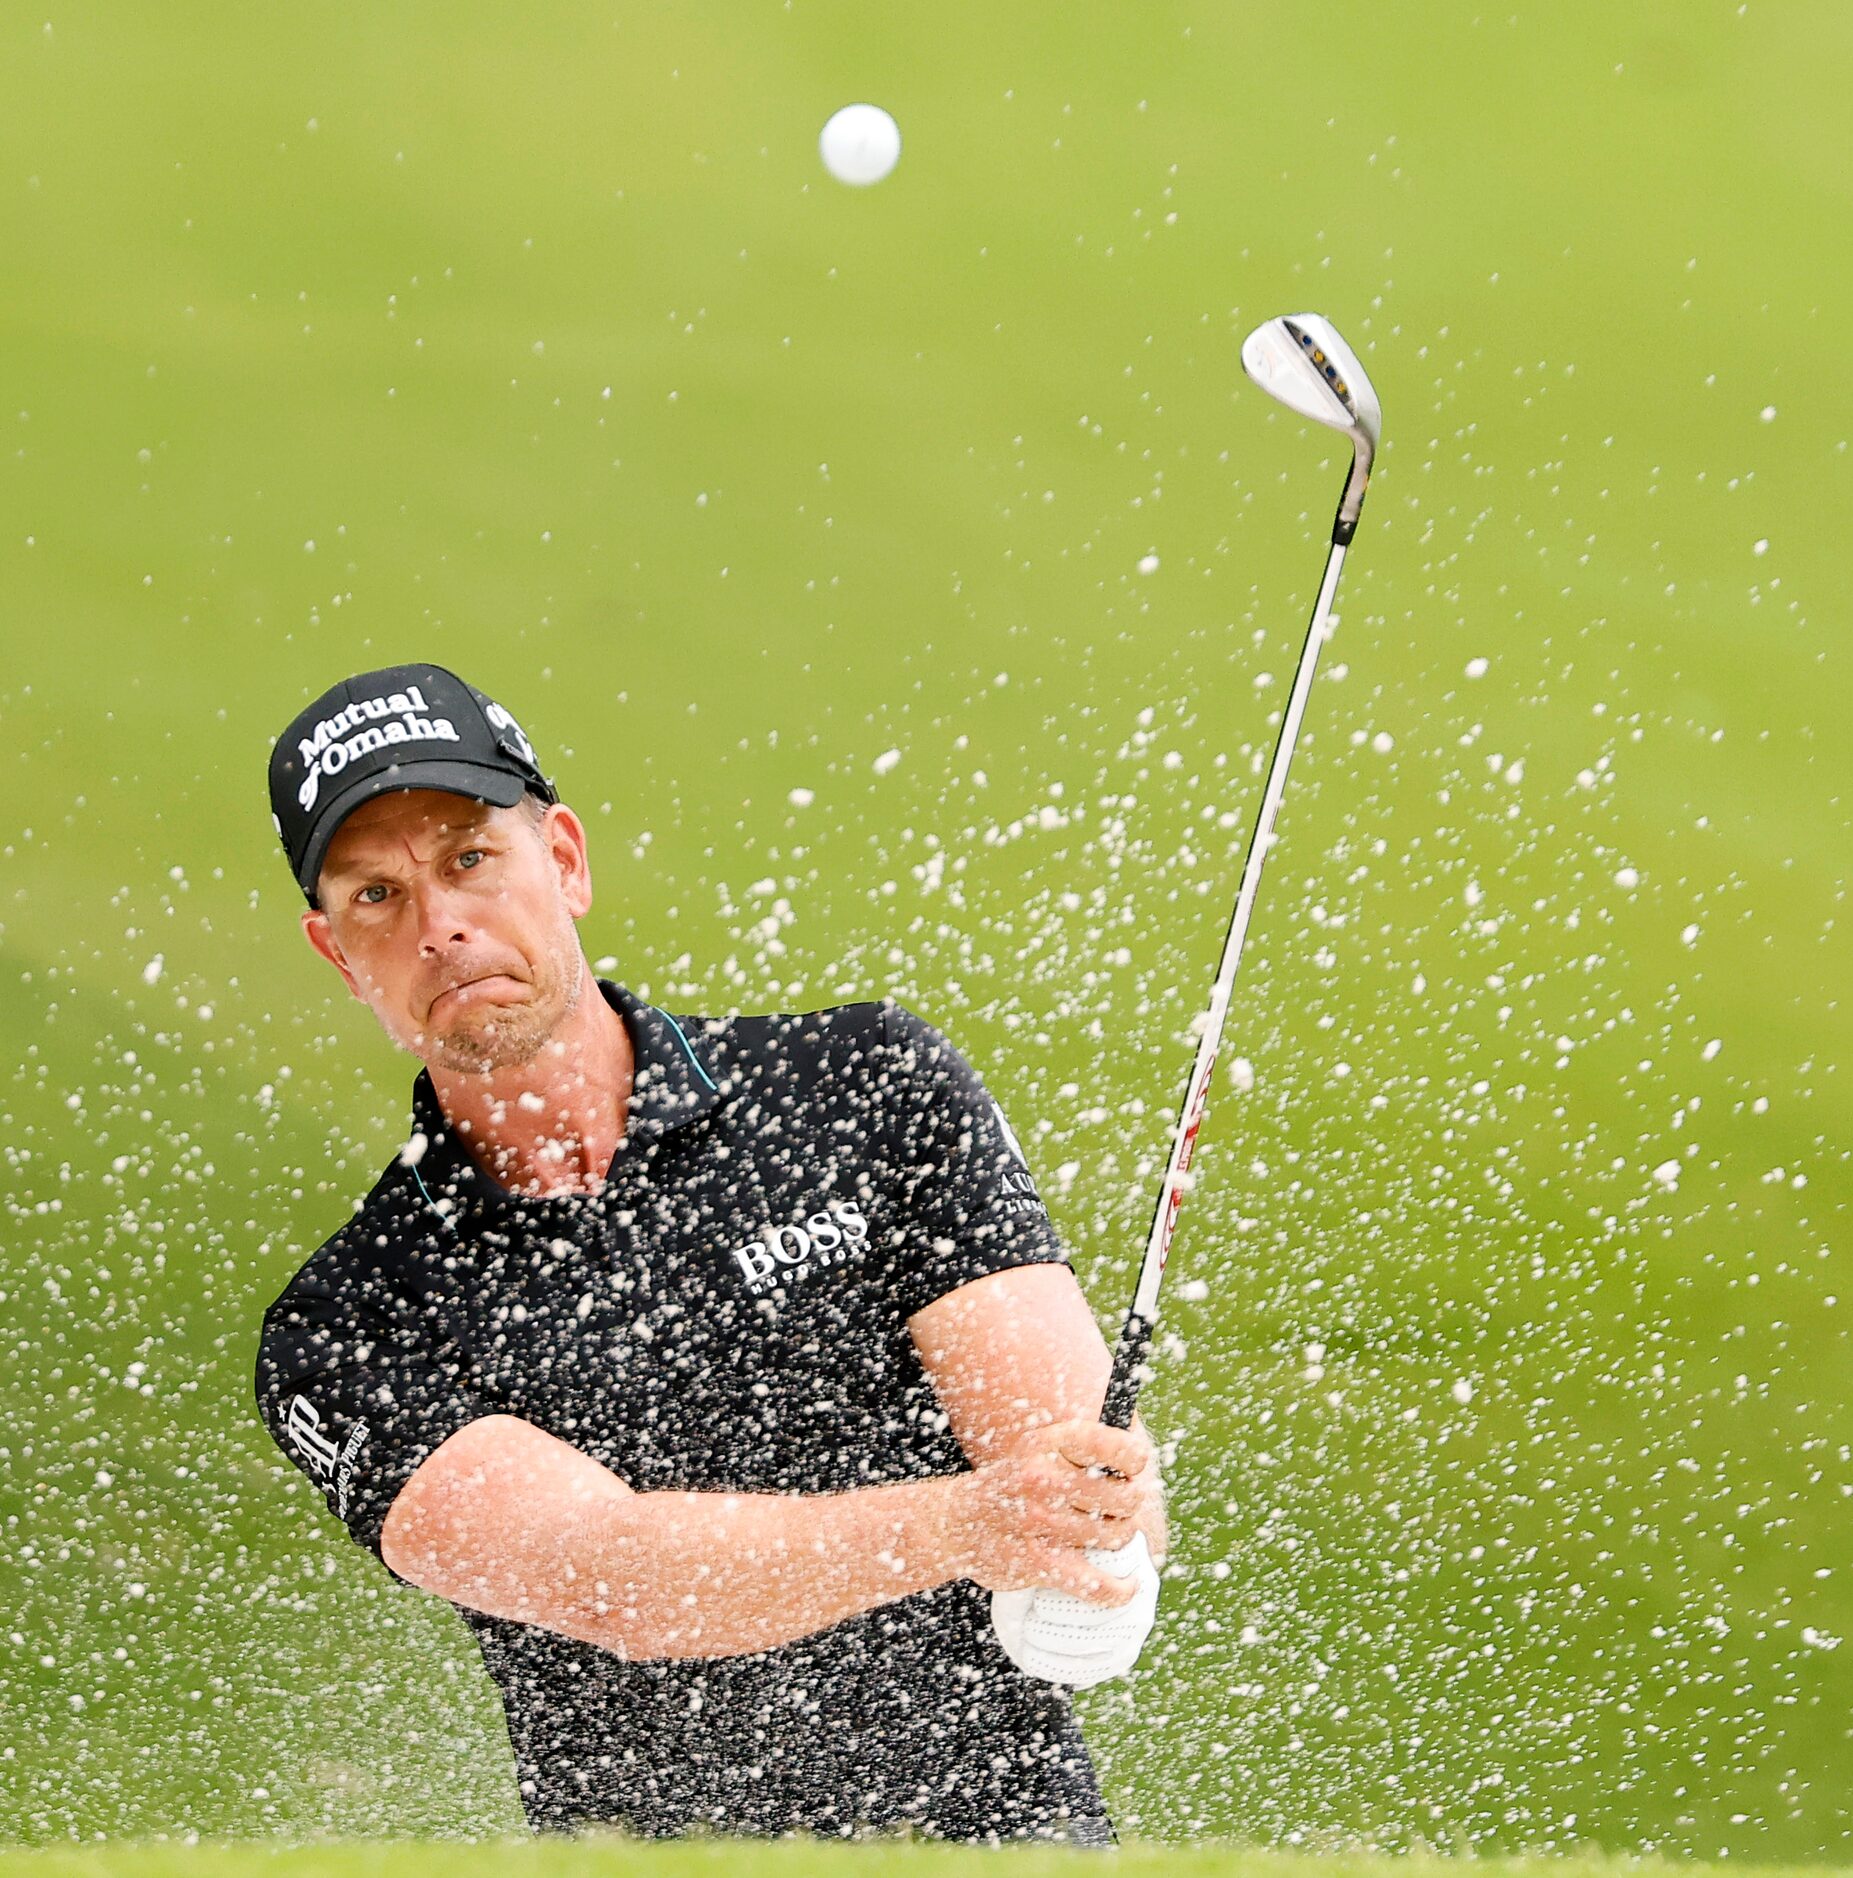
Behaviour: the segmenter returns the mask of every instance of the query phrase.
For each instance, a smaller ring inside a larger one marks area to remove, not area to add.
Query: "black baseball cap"
[[[443,667],[412,663],[364,673],[335,685],[301,712],[278,739],[269,762],[269,788],[273,819],[295,877],[312,906],[326,849],[345,817],[380,794],[416,789],[447,792],[508,808],[529,791],[551,805],[558,795],[542,773],[528,738],[508,710]]]

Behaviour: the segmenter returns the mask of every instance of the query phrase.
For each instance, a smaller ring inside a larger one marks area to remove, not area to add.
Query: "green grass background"
[[[1846,558],[1853,17],[1831,0],[1372,6],[842,4],[231,6],[17,10],[0,23],[0,1005],[5,1196],[0,1279],[0,1837],[501,1832],[519,1822],[498,1714],[458,1622],[346,1545],[252,1420],[246,1387],[258,1314],[400,1139],[408,1074],[303,944],[261,791],[269,740],[304,700],[353,668],[417,657],[451,663],[515,707],[593,828],[599,891],[586,942],[623,979],[680,1009],[791,1008],[893,990],[955,1033],[1013,1114],[1102,1315],[1120,1309],[1344,457],[1243,383],[1238,338],[1262,316],[1312,306],[1340,322],[1379,384],[1388,433],[1253,935],[1220,1082],[1175,1254],[1174,1346],[1148,1412],[1175,1449],[1176,1569],[1141,1673],[1085,1705],[1122,1826],[1141,1837],[1505,1852],[1587,1847],[1785,1861],[1840,1858],[1853,1815],[1849,1381]],[[888,184],[850,192],[820,172],[816,128],[855,96],[895,110],[907,148]]]

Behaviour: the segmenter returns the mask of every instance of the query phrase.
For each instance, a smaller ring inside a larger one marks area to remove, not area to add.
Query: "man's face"
[[[303,914],[303,926],[312,946],[331,961],[397,1044],[415,1056],[450,1071],[488,1073],[530,1061],[576,1007],[586,979],[574,923],[592,902],[584,829],[570,810],[555,804],[538,823],[523,805],[504,809],[442,792],[413,790],[378,796],[349,815],[330,844],[318,884],[321,907]]]

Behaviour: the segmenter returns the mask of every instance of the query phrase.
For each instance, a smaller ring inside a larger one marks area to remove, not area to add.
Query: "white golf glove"
[[[992,1592],[992,1625],[1009,1659],[1026,1674],[1049,1682],[1082,1689],[1128,1673],[1133,1668],[1154,1623],[1160,1578],[1142,1531],[1120,1549],[1090,1548],[1086,1554],[1088,1561],[1114,1578],[1136,1578],[1135,1596],[1123,1606],[1109,1607],[1088,1603],[1068,1593],[1044,1588]]]

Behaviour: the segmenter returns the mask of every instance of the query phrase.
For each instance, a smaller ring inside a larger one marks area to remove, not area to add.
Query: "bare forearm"
[[[1035,1451],[1049,1426],[1100,1416],[1113,1360],[1071,1270],[1057,1264],[1011,1268],[975,1281],[935,1301],[910,1319],[910,1332],[955,1433],[974,1467],[1003,1456]],[[1154,1554],[1162,1558],[1168,1546],[1161,1484],[1155,1463],[1143,1471],[1146,1504],[1140,1518]]]
[[[397,1495],[381,1528],[381,1557],[401,1577],[471,1610],[560,1633],[632,1659],[727,1657],[774,1648],[900,1598],[964,1577],[993,1590],[1046,1586],[1118,1603],[1117,1589],[1084,1555],[1115,1520],[1127,1527],[1144,1494],[1133,1478],[1148,1462],[1145,1440],[1080,1419],[1048,1429],[1038,1449],[961,1473],[828,1496],[637,1493],[600,1461],[517,1417],[497,1415],[470,1422],[428,1456]]]
[[[962,1574],[955,1476],[820,1496],[651,1493],[629,1495],[591,1507],[558,1540],[554,1555],[529,1581],[537,1590],[551,1581],[556,1596],[536,1599],[536,1620],[629,1658],[726,1657],[772,1648]]]

